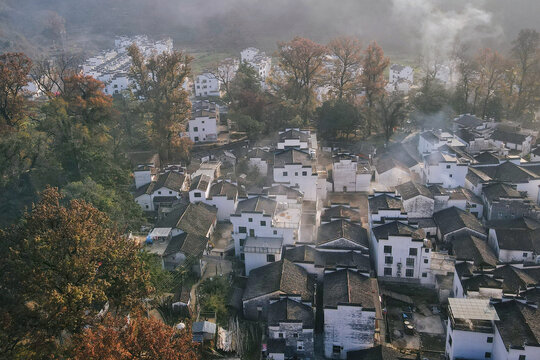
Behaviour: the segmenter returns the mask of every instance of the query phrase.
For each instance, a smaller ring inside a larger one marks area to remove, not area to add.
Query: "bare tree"
[[[473,112],[480,114],[481,118],[486,118],[489,103],[495,96],[496,92],[500,90],[503,84],[504,75],[506,70],[506,61],[499,53],[493,50],[487,48],[482,50],[481,50],[476,59],[479,74],[476,80],[475,96],[475,100],[473,104]],[[481,109],[477,109],[477,106],[481,106]],[[479,104],[478,101],[481,97],[481,101]]]
[[[239,60],[234,58],[228,58],[213,66],[213,70],[210,71],[218,80],[221,84],[221,88],[225,93],[226,98],[230,101],[232,101],[230,88],[231,82],[234,78],[239,67]]]
[[[377,114],[384,133],[385,139],[388,142],[395,130],[397,126],[401,125],[405,119],[408,113],[408,107],[403,95],[397,92],[390,94],[383,94],[377,101]]]
[[[62,94],[64,91],[65,79],[69,78],[78,73],[79,66],[82,61],[82,56],[79,54],[74,54],[63,53],[52,59],[43,59],[36,61],[30,74],[37,86],[39,90],[43,92],[49,98],[54,97],[57,93]]]
[[[513,42],[512,55],[516,62],[516,74],[517,96],[513,112],[515,116],[521,117],[527,110],[534,110],[538,103],[538,96],[540,93],[540,35],[536,30],[530,29],[521,30],[517,38]]]

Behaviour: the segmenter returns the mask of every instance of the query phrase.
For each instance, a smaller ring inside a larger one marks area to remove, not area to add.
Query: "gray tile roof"
[[[493,277],[502,281],[503,285],[503,292],[508,293],[516,294],[529,288],[534,287],[538,284],[538,280],[533,277],[523,270],[518,268],[511,265],[505,265],[494,270]]]
[[[289,130],[282,132],[284,133],[279,134],[279,139],[282,141],[286,139],[299,139],[304,142],[307,142],[309,139],[309,135],[301,131],[294,129],[289,129]]]
[[[314,292],[314,281],[309,275],[306,270],[286,259],[251,270],[243,296],[243,301],[249,300],[261,296],[277,292],[288,295],[297,295],[301,296],[302,301],[313,302]]]
[[[485,230],[482,224],[478,219],[478,218],[470,213],[456,207],[451,207],[435,213],[433,217],[435,222],[443,235],[465,228],[484,234]]]
[[[473,115],[468,114],[464,114],[454,120],[455,123],[463,127],[472,128],[474,128],[482,125],[483,124],[483,120]]]
[[[357,272],[347,269],[324,274],[323,284],[323,307],[335,308],[340,304],[360,305],[366,309],[374,309],[375,305],[370,278]]]
[[[290,148],[289,149],[281,150],[275,153],[274,158],[274,166],[283,166],[286,164],[300,164],[304,166],[312,166],[312,160],[308,152],[296,149]]]
[[[366,248],[369,248],[369,241],[367,231],[362,226],[343,219],[339,219],[321,225],[318,234],[317,240],[316,242],[317,246],[323,245],[338,239],[343,238]]]
[[[192,179],[190,190],[197,190],[206,191],[211,182],[211,178],[207,175],[203,174],[201,174]]]
[[[289,298],[284,298],[270,304],[268,308],[268,326],[279,325],[280,322],[301,322],[304,329],[312,329],[314,326],[314,312],[312,307],[291,299]]]
[[[238,186],[227,181],[222,180],[213,184],[210,189],[209,194],[209,200],[215,196],[226,196],[227,199],[230,200],[237,198],[239,192],[238,190]]]
[[[499,303],[494,305],[500,320],[496,324],[504,344],[508,348],[515,347],[520,348],[525,345],[540,346],[540,310],[531,306],[523,304],[515,300]]]
[[[384,239],[388,239],[389,236],[411,236],[412,239],[421,241],[425,238],[425,234],[424,230],[415,228],[399,221],[393,221],[373,228],[372,230],[377,240]]]
[[[527,135],[520,134],[515,132],[511,132],[498,129],[496,129],[491,136],[492,139],[506,143],[521,144],[526,140],[527,136]]]
[[[285,195],[290,199],[297,199],[303,196],[302,192],[295,188],[281,184],[278,184],[271,187],[264,189],[263,188],[263,193],[270,196]]]
[[[173,237],[172,238],[162,256],[167,256],[173,254],[182,253],[188,257],[192,256],[195,257],[201,256],[206,247],[208,243],[208,239],[207,237],[191,234],[184,233]]]
[[[517,165],[510,161],[506,161],[496,166],[487,166],[479,168],[474,168],[474,172],[485,181],[488,180],[512,183],[526,183],[533,179],[539,178],[540,176],[531,171],[525,167]]]
[[[276,210],[277,206],[277,201],[261,196],[256,196],[239,202],[236,210],[236,214],[240,214],[243,212],[261,212],[265,214],[273,216]]]
[[[429,189],[424,185],[411,181],[410,181],[397,186],[396,185],[396,190],[401,196],[403,200],[408,200],[420,195],[429,198],[433,199],[433,195]]]
[[[404,210],[401,198],[396,197],[385,193],[379,194],[374,196],[370,196],[368,200],[369,208],[370,213],[375,213],[381,210],[400,210],[404,213]]]
[[[499,249],[521,251],[533,251],[540,252],[540,229],[530,230],[532,229],[517,229],[499,228],[495,230],[498,245]]]
[[[482,189],[483,194],[489,202],[503,198],[524,198],[521,193],[517,191],[515,187],[507,184],[501,183],[495,183],[491,184],[485,185]]]
[[[351,208],[347,206],[339,205],[329,208],[325,209],[321,216],[321,221],[329,221],[332,219],[336,219],[341,218],[348,219],[352,221],[359,222],[361,221],[361,216],[357,209]]]
[[[206,235],[216,219],[217,209],[204,203],[188,204],[183,203],[178,205],[170,212],[156,223],[155,228],[176,228],[193,235],[207,236]]]
[[[458,261],[473,261],[475,266],[484,266],[495,267],[497,264],[497,258],[495,253],[489,246],[485,240],[476,237],[468,234],[464,234],[455,238],[452,242],[452,250]]]

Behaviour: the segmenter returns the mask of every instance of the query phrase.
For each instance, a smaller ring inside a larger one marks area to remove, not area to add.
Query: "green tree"
[[[379,119],[379,121],[384,133],[385,139],[388,143],[396,128],[402,124],[408,114],[408,109],[406,101],[404,97],[397,93],[389,95],[385,95],[379,98],[377,104],[377,112]]]
[[[343,100],[339,100],[335,101],[325,101],[320,108],[318,108],[317,126],[319,134],[328,139],[336,139],[340,136],[348,137],[350,134],[355,133],[361,122],[361,117],[359,112],[355,106]]]
[[[239,113],[230,113],[229,117],[235,124],[238,131],[245,132],[249,138],[254,139],[260,136],[263,126],[260,122],[252,118],[251,116]]]
[[[371,134],[373,125],[377,115],[374,112],[375,105],[385,93],[385,89],[386,81],[384,77],[384,73],[389,65],[389,59],[385,57],[382,48],[375,42],[371,42],[364,52],[362,67],[361,83],[365,93],[363,107],[363,111],[366,118],[366,131],[368,136]]]

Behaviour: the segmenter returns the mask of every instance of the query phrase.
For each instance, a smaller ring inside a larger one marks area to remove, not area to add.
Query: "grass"
[[[235,54],[227,52],[220,52],[208,51],[193,49],[186,49],[187,52],[194,58],[192,64],[192,72],[196,75],[201,73],[208,69],[215,67],[215,65],[226,58],[231,57],[239,57],[241,54]]]

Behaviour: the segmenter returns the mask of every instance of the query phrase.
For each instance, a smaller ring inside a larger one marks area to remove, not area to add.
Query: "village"
[[[468,114],[447,118],[433,126],[401,127],[394,131],[399,140],[385,142],[324,140],[314,127],[285,127],[267,137],[254,140],[239,136],[222,100],[223,78],[233,78],[241,63],[250,65],[258,75],[263,89],[273,69],[272,58],[256,48],[247,48],[236,58],[225,59],[220,67],[201,73],[182,86],[191,94],[192,112],[182,136],[194,142],[190,162],[164,163],[157,151],[136,151],[128,154],[133,170],[133,197],[152,223],[130,237],[155,256],[165,271],[191,273],[171,292],[167,310],[179,320],[192,318],[193,339],[209,350],[243,358],[294,359],[540,359],[539,301],[540,271],[540,142],[538,131],[509,122],[502,123]],[[129,87],[127,45],[137,41],[146,53],[171,51],[171,39],[149,44],[145,37],[117,39],[116,48],[86,61],[83,71],[105,82],[105,93],[118,94]],[[407,94],[413,84],[413,68],[396,64],[390,66],[386,91]],[[206,284],[214,281],[223,285],[219,298],[225,308],[219,315],[201,306]],[[439,74],[439,80],[447,84],[453,79],[448,65]],[[318,88],[317,96],[323,99],[329,87]]]

